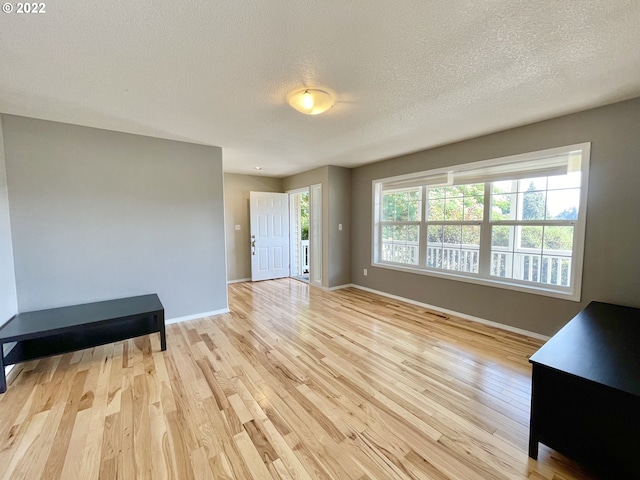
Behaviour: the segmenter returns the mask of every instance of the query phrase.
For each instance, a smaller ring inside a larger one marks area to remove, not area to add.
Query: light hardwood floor
[[[167,326],[168,350],[161,353],[157,334],[15,366],[8,392],[0,397],[0,478],[9,479],[193,479],[518,479],[594,479],[576,464],[542,446],[538,463],[526,457],[531,371],[527,359],[542,343],[537,340],[437,313],[354,289],[327,292],[290,279],[230,285],[230,314]]]

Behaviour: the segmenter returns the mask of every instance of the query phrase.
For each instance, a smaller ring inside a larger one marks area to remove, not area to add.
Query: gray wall
[[[227,265],[227,281],[233,281],[251,278],[250,231],[249,192],[253,191],[270,192],[283,192],[281,179],[270,177],[234,174],[224,173],[225,220]],[[241,230],[235,230],[235,225],[240,225]]]
[[[351,282],[351,169],[333,166],[329,166],[328,195],[328,223],[329,259],[329,287],[333,287],[352,283]],[[339,223],[343,228],[339,231]]]
[[[2,125],[2,120],[0,117],[0,326],[17,313],[17,299],[11,235],[8,197],[6,176],[4,147]]]
[[[223,207],[223,182],[221,148],[210,147],[7,115],[2,115],[19,311],[24,311],[157,292],[164,305],[167,319],[227,308]]]
[[[360,285],[546,335],[552,335],[589,302],[595,300],[640,307],[640,127],[640,98],[562,117],[353,169],[352,182],[353,219],[352,282]],[[580,303],[502,289],[371,267],[372,180],[407,173],[578,143],[587,141],[592,143],[583,280],[582,299]],[[363,276],[363,268],[369,268],[368,277]]]

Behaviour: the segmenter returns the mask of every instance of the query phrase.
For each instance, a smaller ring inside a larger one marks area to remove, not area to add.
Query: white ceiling
[[[401,0],[301,0],[135,1],[59,0],[46,3],[46,14],[0,14],[0,112],[218,146],[222,146],[225,172],[254,173],[258,164],[263,175],[284,176],[326,164],[354,166],[640,95],[640,1],[636,0]],[[322,116],[306,116],[288,107],[285,95],[304,86],[322,87],[334,93],[338,103]]]

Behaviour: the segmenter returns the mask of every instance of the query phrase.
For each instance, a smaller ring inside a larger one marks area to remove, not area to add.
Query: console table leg
[[[537,404],[538,399],[536,395],[537,386],[539,375],[537,367],[534,364],[532,371],[531,407],[530,410],[530,420],[529,443],[528,454],[530,458],[537,460],[539,444],[537,437],[537,432],[538,408]]]
[[[164,313],[163,313],[159,315],[158,316],[159,330],[160,334],[161,346],[161,350],[164,351],[166,350],[166,339],[165,322]]]
[[[538,457],[538,453],[539,443],[536,438],[532,435],[530,433],[529,441],[529,443],[528,456],[536,461]]]
[[[0,343],[0,393],[5,393],[7,389],[5,369],[4,362],[4,350],[3,352],[4,345]]]

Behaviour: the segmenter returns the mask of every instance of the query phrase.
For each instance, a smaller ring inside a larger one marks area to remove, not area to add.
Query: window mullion
[[[498,220],[490,223],[493,225],[516,226],[576,226],[577,221],[573,220],[557,220],[553,219],[551,220]]]
[[[426,268],[427,261],[427,224],[426,220],[428,211],[427,196],[428,187],[424,186],[421,188],[422,202],[422,209],[420,221],[419,234],[419,264],[420,268]]]
[[[481,231],[479,259],[479,269],[478,273],[480,277],[488,278],[490,273],[491,253],[491,225],[490,221],[491,203],[491,197],[490,192],[491,186],[491,182],[486,182],[484,188],[484,210]]]
[[[382,261],[383,257],[383,223],[379,221],[378,228],[378,241],[376,246],[377,248],[377,255],[378,261]]]

